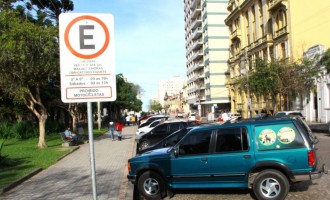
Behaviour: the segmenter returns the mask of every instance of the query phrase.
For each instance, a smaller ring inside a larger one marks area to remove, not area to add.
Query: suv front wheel
[[[165,189],[165,184],[162,178],[157,174],[151,171],[147,171],[142,174],[138,180],[138,187],[139,193],[145,197],[146,199],[155,200],[161,199],[164,195]]]
[[[261,172],[260,172],[255,179],[253,185],[253,191],[257,198],[257,199],[262,200],[283,200],[287,196],[290,187],[289,182],[287,178],[284,174],[279,171],[275,170],[265,170]]]

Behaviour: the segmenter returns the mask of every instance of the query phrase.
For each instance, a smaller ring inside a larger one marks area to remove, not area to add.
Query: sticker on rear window
[[[288,127],[284,127],[279,130],[277,136],[278,134],[278,139],[281,143],[285,144],[289,144],[294,141],[295,137],[295,132],[292,128]]]
[[[259,138],[261,144],[267,146],[272,145],[276,140],[276,133],[271,129],[265,129],[260,133]]]

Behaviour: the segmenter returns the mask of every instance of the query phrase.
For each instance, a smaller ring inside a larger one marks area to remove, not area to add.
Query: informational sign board
[[[61,89],[61,97],[63,102],[67,103],[90,102],[112,101],[116,100],[116,85],[115,62],[114,29],[114,19],[112,14],[92,14],[70,13],[62,13],[59,18],[60,57]]]

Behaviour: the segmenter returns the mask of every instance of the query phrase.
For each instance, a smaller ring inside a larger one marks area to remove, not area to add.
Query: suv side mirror
[[[176,158],[179,154],[179,146],[176,146],[173,150],[174,155]]]

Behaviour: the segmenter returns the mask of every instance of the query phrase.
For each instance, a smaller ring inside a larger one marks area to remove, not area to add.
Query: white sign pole
[[[88,132],[89,136],[90,152],[90,162],[92,179],[93,197],[94,200],[98,199],[97,198],[96,180],[95,164],[94,149],[93,131],[93,124],[92,107],[91,102],[87,102],[88,121]]]

